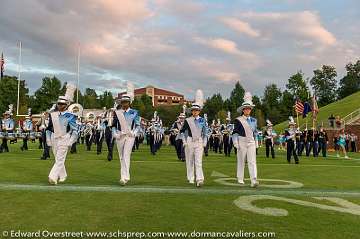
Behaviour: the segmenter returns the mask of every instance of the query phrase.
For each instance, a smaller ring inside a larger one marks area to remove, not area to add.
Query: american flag
[[[4,62],[3,52],[1,55],[0,65],[1,73],[1,78],[3,78],[4,67],[5,61]]]
[[[295,107],[295,112],[300,113],[298,114],[303,114],[304,109],[304,105],[303,104],[300,100],[296,100]]]

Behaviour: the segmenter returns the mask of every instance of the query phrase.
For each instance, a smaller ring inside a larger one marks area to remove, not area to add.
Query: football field
[[[11,233],[42,232],[133,232],[145,233],[131,236],[139,238],[144,235],[154,238],[161,238],[161,233],[176,232],[189,233],[180,235],[164,234],[164,238],[222,238],[211,233],[223,232],[229,239],[232,232],[233,238],[247,232],[255,238],[265,237],[276,238],[360,238],[360,154],[349,154],[352,159],[336,158],[333,152],[326,158],[300,157],[300,165],[287,164],[284,151],[277,151],[276,159],[265,159],[264,150],[260,148],[257,160],[260,186],[256,189],[250,188],[248,179],[244,187],[236,183],[236,162],[234,152],[228,159],[222,155],[213,153],[203,159],[203,165],[205,176],[205,184],[201,189],[187,183],[185,163],[178,161],[173,147],[163,146],[155,157],[150,154],[148,146],[142,145],[140,149],[132,154],[131,173],[131,181],[125,187],[119,186],[119,161],[116,148],[111,163],[106,160],[106,151],[99,155],[94,151],[86,152],[83,145],[78,145],[78,153],[73,155],[69,154],[66,163],[68,178],[65,183],[54,186],[48,185],[47,177],[53,163],[53,157],[49,160],[39,160],[42,151],[37,148],[38,144],[29,144],[31,150],[24,152],[20,151],[20,143],[10,146],[10,153],[0,154],[0,206],[0,231],[2,237],[9,238]],[[104,234],[104,237],[115,237],[115,234]]]

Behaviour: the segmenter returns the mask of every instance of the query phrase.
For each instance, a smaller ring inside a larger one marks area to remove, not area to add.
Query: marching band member
[[[41,157],[42,160],[47,160],[45,159],[50,158],[50,148],[47,144],[46,137],[46,128],[48,127],[49,123],[50,110],[43,113],[41,118],[39,122],[38,123],[40,124],[39,129],[41,131],[42,137],[42,144],[43,154]]]
[[[94,131],[95,125],[94,127],[95,116],[93,112],[88,112],[86,116],[86,120],[84,132],[85,138],[86,147],[87,151],[91,151],[91,147],[94,140],[93,135],[94,137],[95,132]]]
[[[212,125],[213,127],[212,131],[213,145],[213,151],[216,153],[222,153],[222,139],[221,128],[221,124],[220,119],[218,119],[216,125],[214,121]]]
[[[151,121],[151,125],[148,129],[148,131],[150,138],[150,150],[152,154],[153,155],[157,154],[156,153],[160,148],[162,143],[163,133],[162,127],[162,123],[158,115],[156,110],[154,113],[153,119]]]
[[[210,145],[211,134],[212,132],[211,127],[209,127],[208,121],[207,114],[204,114],[205,125],[206,129],[206,140],[207,142],[205,146],[204,147],[204,152],[205,156],[208,156],[208,153]]]
[[[106,112],[102,113],[98,116],[97,115],[97,120],[95,128],[96,130],[95,140],[97,147],[97,155],[101,154],[103,141],[104,139],[104,135],[106,127],[105,122],[105,113]],[[106,111],[106,107],[104,110]]]
[[[29,108],[28,111],[28,115],[26,117],[25,121],[23,123],[22,127],[21,127],[23,132],[25,135],[25,137],[23,139],[23,146],[19,149],[23,150],[21,151],[28,150],[28,144],[27,144],[30,137],[30,134],[33,133],[33,126],[32,117],[31,108]]]
[[[108,150],[107,160],[110,161],[112,161],[113,155],[113,149],[115,141],[112,134],[113,118],[114,120],[115,109],[117,108],[117,104],[115,103],[113,108],[106,111],[104,123],[105,125],[105,140]]]
[[[222,126],[221,132],[223,136],[224,151],[225,155],[226,156],[230,157],[231,150],[233,146],[232,139],[232,137],[231,137],[234,126],[235,125],[231,124],[231,115],[230,110],[227,115],[226,122],[227,123]]]
[[[4,134],[4,135],[1,147],[0,148],[0,153],[5,152],[9,152],[8,144],[7,143],[8,139],[10,140],[14,139],[14,132],[15,122],[12,118],[13,105],[9,105],[9,110],[4,113],[3,115],[4,117],[2,121],[2,130]]]
[[[290,163],[292,155],[294,157],[295,163],[296,164],[300,163],[295,149],[296,131],[295,126],[296,124],[292,116],[290,116],[289,119],[289,130],[288,128],[285,132],[285,134],[287,145],[287,159],[288,163]]]
[[[181,136],[180,131],[182,128],[184,124],[186,116],[184,110],[178,117],[178,119],[172,126],[170,130],[175,136],[175,140],[174,144],[177,154],[178,159],[181,161],[185,161],[185,151],[183,146],[183,142]]]
[[[328,136],[325,130],[321,127],[318,136],[319,147],[318,152],[322,151],[322,156],[325,157],[326,157],[328,141]]]
[[[255,106],[252,101],[252,96],[250,92],[246,92],[244,96],[244,101],[237,111],[242,115],[235,119],[233,135],[233,143],[237,151],[237,178],[239,184],[244,184],[244,175],[245,161],[247,161],[251,183],[251,187],[258,187],[257,175],[256,154],[256,143],[255,141],[257,129],[257,120],[250,116],[252,110]]]
[[[46,131],[47,135],[47,144],[52,147],[52,150],[55,157],[55,162],[49,174],[49,184],[55,185],[59,182],[63,182],[66,180],[67,176],[65,165],[66,156],[69,148],[73,143],[77,141],[78,135],[78,125],[76,122],[77,116],[67,110],[70,104],[73,100],[74,94],[76,87],[71,84],[67,84],[65,96],[59,96],[56,107],[54,111],[50,113],[49,120],[49,124]]]
[[[136,136],[140,126],[140,118],[137,110],[131,109],[130,106],[134,96],[134,88],[132,84],[128,82],[127,87],[127,93],[121,96],[120,100],[120,104],[121,108],[116,110],[114,115],[113,126],[112,130],[113,136],[116,140],[117,147],[121,166],[120,175],[120,179],[119,183],[123,186],[127,184],[130,179],[130,161],[132,150]]]
[[[301,156],[302,154],[302,152],[304,148],[305,143],[304,142],[304,135],[302,131],[301,131],[299,127],[298,127],[296,131],[296,149],[295,149],[297,153],[298,156]]]
[[[204,118],[200,117],[199,115],[203,105],[203,93],[201,90],[197,90],[195,99],[195,103],[192,104],[191,110],[192,116],[187,118],[186,119],[180,133],[182,133],[183,143],[185,149],[185,153],[187,173],[187,178],[190,184],[194,184],[196,180],[196,187],[201,187],[204,182],[204,178],[202,166],[202,159],[204,148],[207,143],[207,133],[206,124]]]
[[[270,149],[271,151],[272,158],[275,158],[274,145],[274,139],[276,136],[276,134],[272,127],[273,125],[270,120],[266,120],[266,129],[264,133],[265,140],[266,152],[266,157],[269,158]]]

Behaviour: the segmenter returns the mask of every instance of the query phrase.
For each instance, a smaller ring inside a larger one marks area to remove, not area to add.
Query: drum
[[[36,138],[39,138],[37,139],[42,138],[42,132],[36,132],[35,134]]]
[[[29,135],[29,139],[31,140],[35,140],[36,138],[35,132],[30,132]]]
[[[26,138],[27,134],[25,133],[18,133],[17,136],[17,138],[23,139]]]
[[[7,133],[6,139],[11,140],[15,140],[15,133]]]

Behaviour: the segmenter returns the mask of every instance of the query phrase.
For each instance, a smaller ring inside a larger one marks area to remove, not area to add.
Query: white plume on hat
[[[51,105],[53,106],[46,112],[50,113],[56,110],[56,104]]]
[[[123,94],[120,98],[120,102],[123,101],[128,101],[132,102],[134,99],[135,96],[134,89],[135,91],[134,86],[131,82],[128,81],[126,85],[126,89],[127,89],[125,94]]]
[[[268,119],[267,118],[266,123],[268,127],[273,126],[272,122]]]
[[[291,116],[289,116],[289,125],[295,125],[296,124],[293,117]]]
[[[244,102],[242,104],[237,110],[239,113],[242,113],[242,110],[245,108],[251,108],[255,107],[255,106],[252,101],[252,96],[250,92],[245,92],[244,97]]]
[[[74,94],[76,90],[76,86],[70,83],[71,84],[67,84],[66,89],[65,97],[70,101],[68,102],[72,102],[74,98]]]
[[[134,99],[134,86],[131,82],[127,82],[127,94],[130,98],[132,102]]]
[[[196,92],[195,97],[195,101],[192,105],[191,110],[195,109],[200,110],[202,109],[204,102],[204,98],[203,91],[199,89]]]
[[[32,109],[30,108],[28,108],[28,116],[27,114],[26,118],[30,118],[32,115]]]
[[[76,86],[74,84],[70,83],[69,82],[66,86],[66,92],[64,96],[59,96],[58,98],[58,102],[63,103],[71,104],[69,103],[73,102],[74,96],[74,94],[76,90]]]
[[[201,107],[203,107],[204,98],[203,93],[203,91],[199,89],[196,91],[196,93],[195,102]]]
[[[8,105],[8,111],[5,111],[4,115],[5,114],[13,115],[12,111],[13,113],[13,104],[9,104],[11,105]]]

